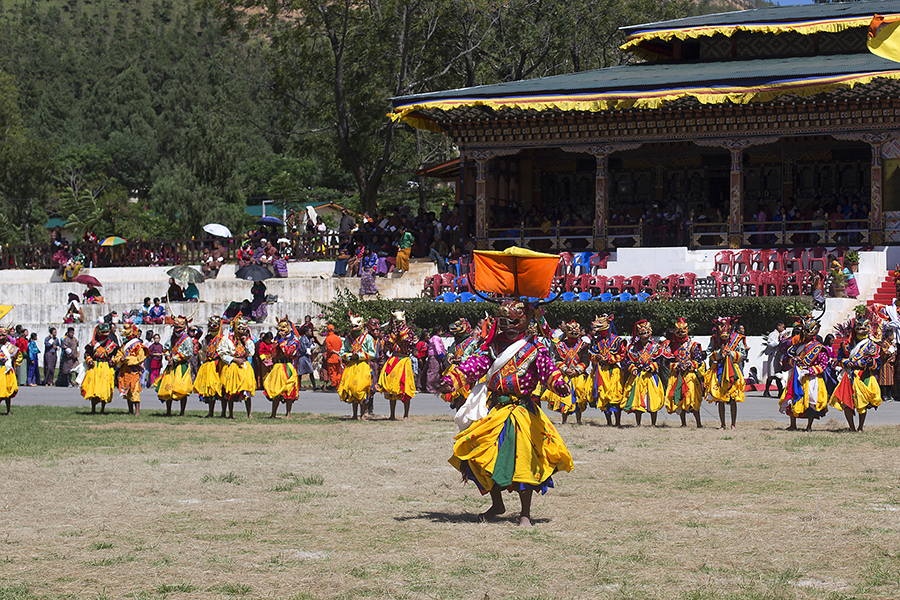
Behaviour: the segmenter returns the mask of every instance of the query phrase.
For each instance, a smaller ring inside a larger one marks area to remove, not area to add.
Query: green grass
[[[214,482],[215,483],[227,483],[235,485],[240,485],[245,482],[244,477],[231,471],[221,475],[215,475],[205,474],[201,480],[204,483]]]
[[[4,586],[0,585],[0,597],[4,600],[39,600],[39,597],[31,593],[28,587],[22,585],[10,586]]]

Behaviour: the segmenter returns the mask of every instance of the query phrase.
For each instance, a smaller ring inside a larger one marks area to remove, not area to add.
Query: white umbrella
[[[229,229],[225,226],[220,224],[215,223],[211,223],[203,226],[203,230],[208,233],[214,236],[228,238],[233,237]]]
[[[311,205],[306,207],[306,210],[308,218],[314,223],[315,223],[318,215],[317,214],[316,210]]]

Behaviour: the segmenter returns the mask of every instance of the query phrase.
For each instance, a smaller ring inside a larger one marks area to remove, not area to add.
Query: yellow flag
[[[14,307],[13,305],[0,305],[0,319],[1,319],[7,315]]]
[[[884,17],[880,15],[875,15],[872,20],[869,27],[867,44],[870,52],[883,58],[897,62],[900,62],[900,34],[895,34],[896,30],[900,27],[900,16]]]

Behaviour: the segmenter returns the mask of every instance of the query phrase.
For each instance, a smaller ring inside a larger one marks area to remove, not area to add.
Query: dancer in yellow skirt
[[[194,343],[188,332],[189,318],[183,316],[173,317],[173,332],[166,349],[167,367],[155,385],[160,401],[166,405],[166,416],[172,416],[172,403],[176,400],[180,402],[180,416],[184,416],[188,397],[193,392],[193,383],[190,365],[190,360],[194,353]]]
[[[92,414],[96,412],[96,408],[99,403],[102,415],[105,411],[105,405],[112,401],[115,375],[114,369],[110,364],[118,345],[109,336],[112,326],[108,323],[100,323],[95,328],[91,343],[86,346],[85,353],[85,363],[87,370],[81,385],[81,393],[83,397],[91,402]]]
[[[843,411],[851,431],[863,431],[867,410],[871,408],[877,408],[882,402],[880,387],[878,383],[877,376],[879,366],[878,361],[880,353],[879,343],[881,336],[881,323],[877,316],[867,314],[866,306],[861,305],[856,308],[856,316],[851,322],[852,332],[851,339],[841,345],[837,355],[838,364],[844,371],[830,399],[830,404]],[[858,428],[854,423],[854,413],[859,415]]]
[[[140,380],[144,370],[144,362],[147,356],[147,350],[140,338],[141,331],[132,323],[127,322],[123,325],[122,332],[125,342],[115,354],[113,361],[118,370],[118,386],[120,392],[127,402],[129,414],[140,415],[140,398],[141,384]]]
[[[806,431],[810,431],[814,420],[826,415],[829,395],[826,386],[824,374],[829,362],[829,355],[825,348],[816,338],[820,325],[817,319],[809,315],[799,319],[800,334],[791,339],[791,344],[786,353],[791,366],[790,373],[779,403],[780,412],[790,417],[790,425],[787,430],[797,430],[797,418],[808,418]]]
[[[682,428],[686,426],[686,413],[694,414],[697,428],[702,427],[699,409],[705,396],[704,383],[704,368],[703,353],[700,344],[690,339],[686,319],[678,318],[675,323],[673,338],[663,345],[663,356],[670,361],[670,373],[666,390],[665,406],[669,414],[679,413]]]
[[[250,363],[255,351],[254,343],[250,338],[250,331],[248,323],[237,314],[232,321],[230,330],[222,337],[217,347],[217,352],[222,365],[220,369],[220,378],[222,386],[222,395],[228,407],[228,419],[233,418],[234,402],[244,402],[248,419],[252,417],[251,401],[256,389],[256,379]]]
[[[624,395],[622,362],[624,361],[627,350],[627,340],[612,333],[611,328],[613,315],[604,314],[596,317],[591,325],[592,342],[589,349],[591,365],[591,374],[589,382],[590,398],[589,403],[591,407],[599,408],[604,412],[608,426],[613,426],[613,415],[615,415],[615,427],[621,427],[621,404]]]
[[[16,372],[17,366],[22,363],[23,358],[16,345],[10,342],[9,337],[9,329],[6,327],[0,327],[0,398],[6,403],[6,414],[11,416],[11,399],[17,395],[18,387]]]
[[[209,316],[207,333],[205,337],[203,362],[199,367],[192,390],[198,394],[201,401],[208,404],[208,410],[207,419],[214,416],[216,401],[222,398],[222,387],[220,375],[220,363],[217,348],[222,338],[222,319],[217,315]],[[224,399],[222,399],[222,417],[226,417],[226,407]]]
[[[411,332],[407,325],[405,315],[401,309],[391,312],[391,319],[388,332],[384,340],[384,350],[389,355],[382,368],[378,381],[378,387],[389,401],[390,409],[390,420],[396,420],[396,404],[398,400],[403,403],[404,411],[403,419],[408,420],[411,398],[416,394],[415,380],[410,357],[410,353],[414,348],[411,343]]]
[[[553,357],[558,368],[568,384],[569,392],[566,396],[557,395],[552,388],[547,388],[541,396],[541,401],[546,401],[549,409],[562,414],[562,424],[566,423],[568,415],[574,413],[578,424],[582,424],[582,413],[587,406],[590,399],[590,391],[587,367],[589,363],[589,344],[582,339],[580,323],[573,321],[561,324],[563,335],[561,339],[550,342]]]
[[[539,399],[534,393],[536,385],[541,382],[562,397],[570,393],[568,385],[544,346],[526,334],[533,312],[531,307],[519,301],[505,301],[484,346],[484,351],[455,366],[450,366],[439,385],[443,393],[452,393],[464,385],[475,386],[466,405],[486,401],[487,413],[456,436],[453,455],[449,461],[469,480],[473,480],[483,494],[490,493],[493,505],[481,515],[481,519],[490,519],[505,513],[502,490],[518,492],[521,503],[520,526],[530,526],[532,497],[535,490],[544,493],[553,486],[552,475],[559,470],[571,471],[573,467],[572,457],[554,426],[539,407]],[[475,385],[484,376],[486,383]]]
[[[274,364],[265,378],[263,385],[265,395],[272,403],[271,419],[276,417],[279,403],[284,402],[286,410],[285,419],[290,419],[293,402],[298,399],[299,385],[299,378],[293,363],[298,354],[300,341],[297,330],[286,314],[278,323],[277,328],[278,335],[274,342],[275,346],[273,357]]]
[[[351,313],[350,318],[351,331],[344,340],[341,352],[341,357],[344,367],[338,387],[338,391],[341,401],[349,403],[353,406],[353,420],[357,419],[358,411],[363,420],[367,419],[366,412],[366,406],[372,383],[372,372],[369,362],[374,357],[374,345],[372,337],[364,330],[362,317]]]
[[[467,319],[463,318],[449,325],[449,331],[455,340],[447,349],[444,359],[444,375],[449,367],[457,366],[473,355],[479,352],[482,341],[478,334],[473,334],[472,328]],[[459,408],[466,399],[471,390],[469,386],[464,384],[462,387],[449,394],[442,394],[441,398],[449,403],[451,409],[455,410]],[[420,369],[424,369],[424,364],[420,364]]]
[[[656,426],[658,411],[664,406],[665,392],[663,383],[659,373],[659,361],[662,355],[662,345],[652,340],[652,326],[648,321],[642,319],[635,324],[632,341],[626,353],[625,364],[629,375],[625,383],[621,410],[635,414],[636,425],[640,427],[644,411],[650,413],[652,426]]]
[[[743,402],[745,397],[745,381],[739,365],[744,355],[744,336],[734,331],[734,325],[737,319],[730,317],[721,317],[714,320],[713,334],[708,348],[709,356],[709,369],[705,377],[710,402],[717,402],[720,421],[720,429],[726,429],[725,414],[725,405],[729,404],[731,411],[731,430],[736,428],[737,402]]]

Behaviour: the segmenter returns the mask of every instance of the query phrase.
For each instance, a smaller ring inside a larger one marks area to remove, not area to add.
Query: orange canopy
[[[551,284],[559,261],[558,255],[541,253],[518,247],[510,247],[503,251],[475,251],[473,264],[475,276],[474,287],[482,291],[507,295],[543,298],[549,296]]]

